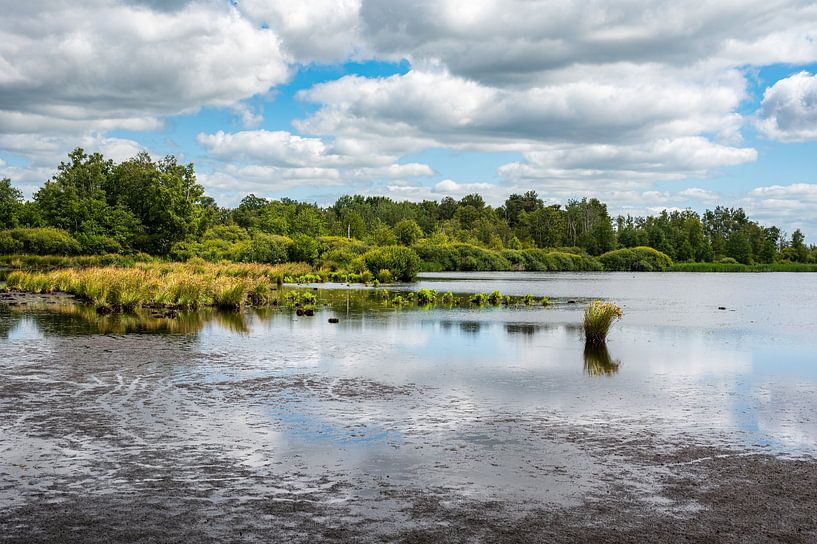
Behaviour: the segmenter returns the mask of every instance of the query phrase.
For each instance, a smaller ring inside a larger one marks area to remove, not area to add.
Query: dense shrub
[[[5,239],[10,238],[17,241],[19,245],[7,241],[6,245],[16,251],[39,255],[66,255],[77,254],[81,252],[81,246],[69,233],[61,229],[49,228],[15,228],[0,232],[0,236]]]
[[[342,237],[326,236],[317,238],[318,250],[318,265],[322,268],[327,268],[333,271],[338,270],[347,269],[353,260],[368,251],[370,247],[363,242],[358,240]]]
[[[23,247],[23,243],[15,238],[7,231],[0,231],[0,254],[12,254],[20,252]]]
[[[412,249],[401,246],[385,246],[370,250],[362,256],[368,270],[373,274],[378,275],[378,279],[382,282],[384,281],[380,277],[381,270],[388,270],[395,279],[402,281],[410,281],[414,279],[419,268],[420,260],[416,252]]]
[[[115,240],[107,236],[94,234],[82,233],[76,234],[76,239],[81,248],[80,253],[88,255],[100,255],[105,254],[118,253],[122,251],[122,246]]]
[[[437,244],[428,242],[415,245],[414,248],[423,262],[423,269],[429,271],[484,271],[511,270],[511,263],[506,260],[500,252],[486,249],[465,243]]]
[[[259,232],[255,234],[250,242],[245,242],[241,244],[237,254],[237,260],[244,262],[252,262],[270,264],[275,264],[287,262],[294,241],[290,237],[268,234]]]
[[[301,234],[297,234],[292,237],[292,243],[289,247],[288,254],[290,262],[303,262],[313,264],[316,260],[318,256],[318,244],[316,240],[308,235]]]
[[[672,259],[667,255],[659,251],[652,248],[640,246],[640,247],[621,249],[608,252],[598,257],[599,261],[603,264],[605,270],[610,271],[664,271],[668,269],[672,266]]]
[[[406,219],[399,222],[395,225],[393,230],[398,243],[407,246],[411,246],[423,237],[423,231],[415,221],[410,219]]]

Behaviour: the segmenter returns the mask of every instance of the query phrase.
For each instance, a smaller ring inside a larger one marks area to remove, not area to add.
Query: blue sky
[[[416,2],[381,0],[226,1],[208,0],[164,2],[91,0],[81,5],[51,0],[47,6],[12,5],[0,25],[8,39],[0,44],[0,172],[31,195],[72,147],[81,146],[121,161],[144,149],[155,156],[170,154],[195,163],[201,184],[223,205],[235,205],[248,193],[277,198],[285,196],[327,204],[344,193],[376,194],[415,200],[480,193],[497,205],[511,193],[534,189],[549,202],[562,203],[573,197],[597,196],[615,213],[649,214],[666,208],[742,206],[756,219],[817,237],[817,30],[817,13],[809,3],[783,1],[773,6],[758,1],[695,7],[655,1],[581,3],[510,0]]]

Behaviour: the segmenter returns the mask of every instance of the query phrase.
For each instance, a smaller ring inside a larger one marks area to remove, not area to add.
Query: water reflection
[[[481,328],[481,323],[477,321],[463,321],[459,324],[461,332],[471,335],[476,335],[480,332]]]
[[[506,332],[510,335],[517,335],[532,336],[538,331],[540,327],[530,323],[506,323],[505,328]]]
[[[587,375],[594,376],[612,376],[618,373],[620,361],[613,359],[605,345],[595,345],[587,343],[583,352],[584,360],[584,370]]]

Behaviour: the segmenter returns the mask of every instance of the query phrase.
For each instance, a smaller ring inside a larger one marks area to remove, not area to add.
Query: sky
[[[813,242],[817,234],[817,3],[779,0],[721,0],[717,2],[557,0],[219,0],[0,1],[0,177],[7,177],[29,197],[54,173],[56,165],[78,146],[120,162],[143,150],[155,157],[171,154],[196,165],[198,180],[221,205],[234,206],[247,194],[331,204],[339,195],[354,193],[413,200],[457,198],[476,191],[497,206],[510,194],[534,190],[548,203],[566,203],[569,198],[596,197],[607,203],[612,214],[640,215],[687,207],[700,211],[717,205],[740,206],[762,223],[803,230]]]

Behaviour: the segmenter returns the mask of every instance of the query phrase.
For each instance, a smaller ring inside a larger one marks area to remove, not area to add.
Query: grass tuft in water
[[[598,301],[594,301],[585,309],[584,320],[584,329],[586,344],[603,345],[606,341],[607,335],[612,324],[623,316],[622,309],[615,304]]]

